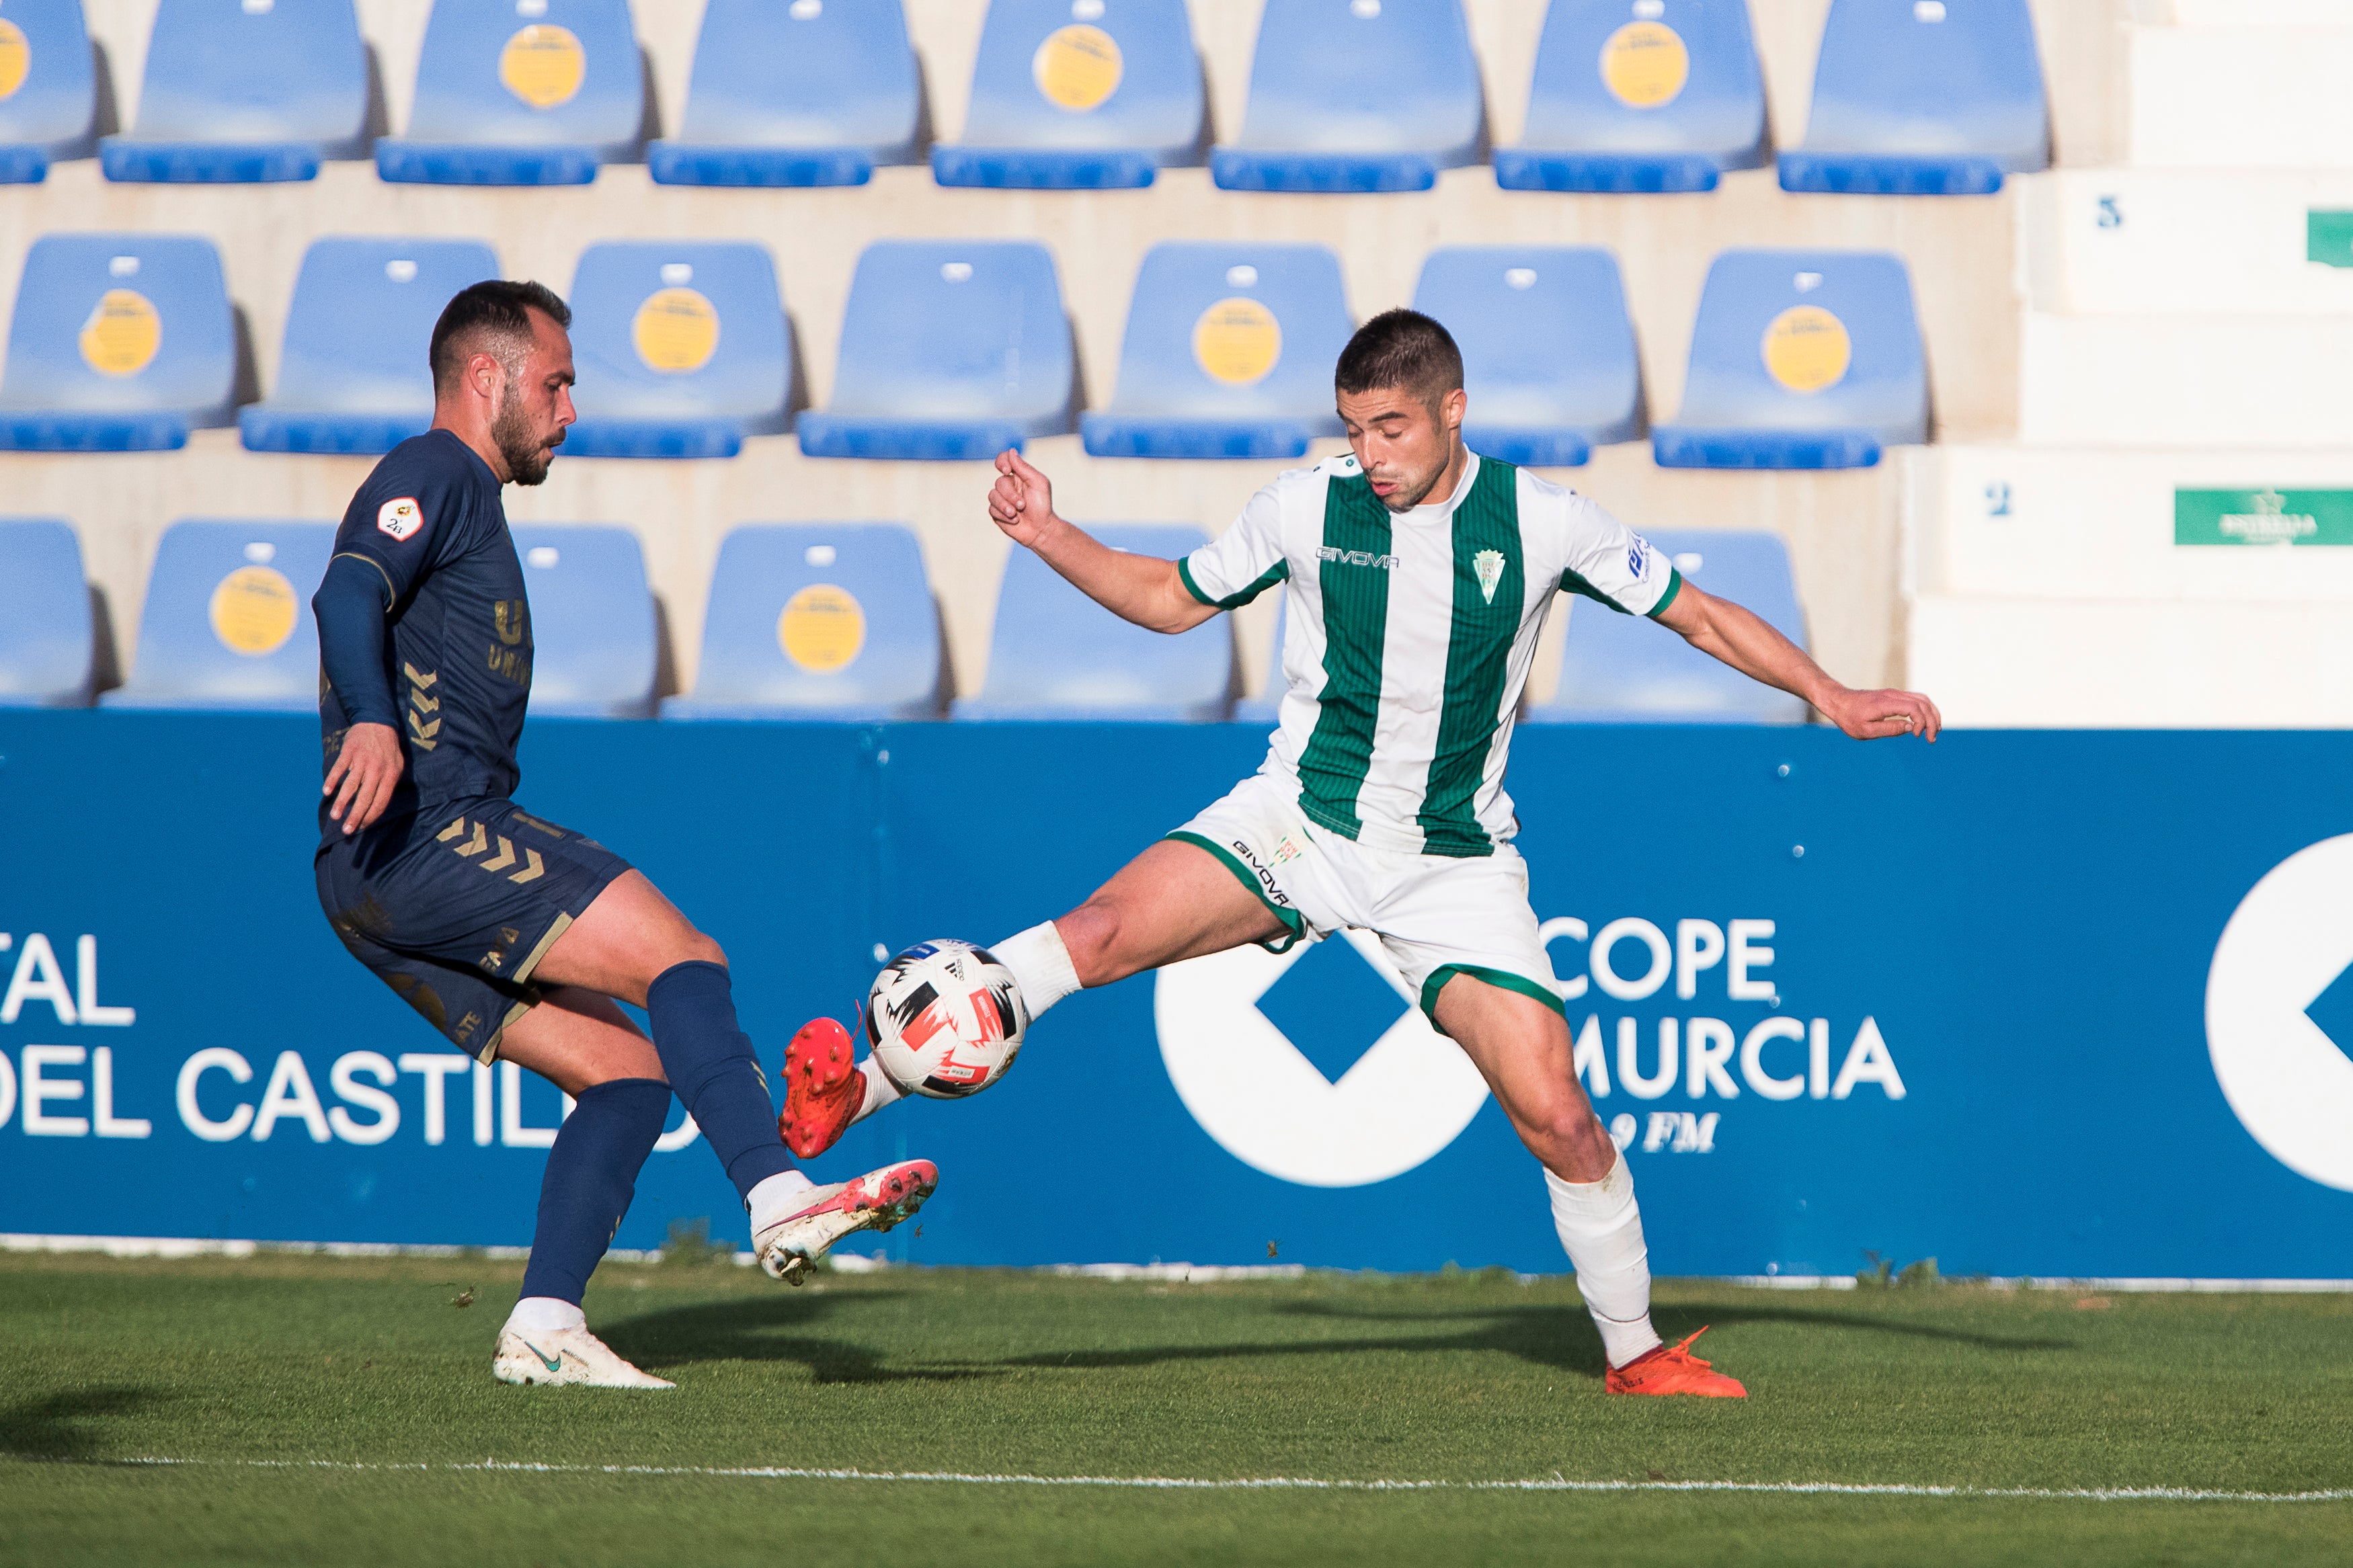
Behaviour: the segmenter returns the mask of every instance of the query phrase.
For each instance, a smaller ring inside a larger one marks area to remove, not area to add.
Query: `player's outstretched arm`
[[[1729,600],[1707,595],[1685,581],[1673,601],[1658,618],[1697,648],[1757,680],[1800,697],[1852,738],[1872,739],[1915,734],[1933,743],[1941,729],[1941,714],[1926,695],[1899,689],[1854,690],[1833,680],[1809,656],[1753,612]]]
[[[1218,613],[1216,606],[1202,604],[1185,589],[1176,562],[1128,553],[1110,548],[1058,517],[1053,510],[1050,481],[1016,452],[1008,449],[995,460],[999,476],[987,498],[990,518],[1014,542],[1029,548],[1082,591],[1122,618],[1156,631],[1174,634],[1188,630]]]

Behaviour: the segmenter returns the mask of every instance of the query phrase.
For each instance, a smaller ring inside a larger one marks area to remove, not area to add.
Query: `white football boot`
[[[815,1262],[843,1237],[861,1229],[887,1231],[916,1212],[932,1193],[939,1178],[935,1166],[927,1160],[896,1163],[842,1184],[817,1186],[805,1194],[807,1201],[803,1208],[757,1233],[753,1247],[764,1271],[795,1287],[804,1283]]]
[[[494,1375],[502,1382],[517,1384],[575,1384],[590,1386],[653,1389],[674,1389],[675,1384],[644,1373],[612,1351],[585,1327],[523,1333],[509,1327],[501,1331],[493,1363]]]

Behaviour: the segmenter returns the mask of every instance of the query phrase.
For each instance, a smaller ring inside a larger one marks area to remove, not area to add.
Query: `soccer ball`
[[[1012,973],[986,950],[960,940],[939,940],[911,946],[884,967],[873,982],[865,1016],[870,1048],[883,1072],[902,1090],[932,1098],[955,1099],[979,1092],[1001,1078],[1016,1058],[1029,1020]]]

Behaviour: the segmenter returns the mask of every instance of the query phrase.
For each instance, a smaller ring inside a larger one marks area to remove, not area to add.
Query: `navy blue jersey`
[[[380,571],[390,592],[385,672],[399,710],[406,767],[384,816],[401,818],[450,801],[512,795],[520,776],[517,756],[532,676],[533,644],[523,574],[503,513],[500,483],[491,468],[454,434],[438,429],[401,443],[380,462],[356,493],[336,535],[335,556],[355,556]],[[332,686],[322,679],[321,707],[326,764],[331,767],[352,719]],[[329,842],[342,836],[322,804],[320,826]]]

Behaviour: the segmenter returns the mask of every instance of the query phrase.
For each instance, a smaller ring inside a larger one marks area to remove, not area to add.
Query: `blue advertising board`
[[[2353,813],[2332,785],[2353,762],[2353,736],[2325,733],[1954,732],[1937,745],[1852,742],[1822,729],[1543,728],[1518,736],[1512,776],[1532,879],[1589,1094],[1632,1163],[1662,1273],[1836,1275],[1875,1253],[1995,1276],[2353,1278]],[[561,1096],[526,1073],[472,1068],[340,948],[312,898],[316,726],[298,716],[71,712],[0,718],[0,1233],[469,1245],[524,1245]],[[814,1172],[834,1179],[905,1153],[940,1163],[939,1195],[887,1248],[921,1263],[1287,1262],[1348,1268],[1564,1269],[1537,1171],[1458,1053],[1427,1028],[1369,944],[1341,937],[1279,957],[1248,949],[1076,995],[1034,1026],[1017,1070],[976,1100],[906,1103],[857,1128]],[[1069,909],[1127,858],[1256,767],[1264,732],[1245,726],[911,725],[882,727],[533,721],[522,800],[628,855],[729,952],[744,1020],[769,1063],[808,1016],[851,1016],[881,955],[930,936],[992,940]],[[650,1161],[617,1245],[656,1247],[677,1218],[741,1239],[744,1221],[713,1160],[683,1126]]]

